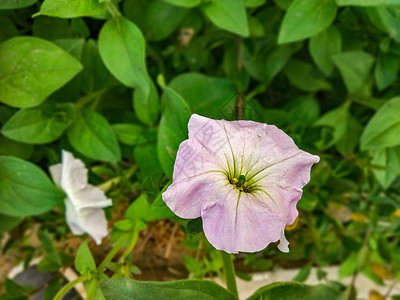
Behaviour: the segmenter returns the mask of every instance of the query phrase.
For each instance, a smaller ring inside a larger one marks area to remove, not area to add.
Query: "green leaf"
[[[130,21],[122,17],[118,17],[110,20],[105,23],[100,31],[98,44],[101,58],[111,73],[121,82],[128,87],[137,88],[143,88],[147,91],[148,89],[148,77],[145,62],[145,40],[140,30]],[[145,92],[146,96],[148,92]]]
[[[4,214],[0,214],[0,221],[1,219],[0,226],[0,235],[2,235],[8,231],[11,230],[19,224],[23,219],[22,217],[18,217],[6,215]]]
[[[1,133],[11,139],[28,144],[43,144],[51,142],[59,138],[65,130],[74,120],[76,116],[75,107],[72,103],[67,103],[63,104],[59,103],[45,103],[45,104],[32,108],[26,108],[19,111],[3,126]]]
[[[0,155],[8,155],[17,157],[23,159],[29,159],[31,156],[33,152],[33,148],[34,148],[32,145],[20,143],[7,138],[4,136],[0,136]]]
[[[165,205],[160,207],[156,207],[150,204],[145,193],[143,193],[137,198],[133,202],[126,211],[125,217],[133,221],[140,220],[148,222],[161,219],[173,217],[174,213]]]
[[[346,6],[350,5],[359,6],[375,6],[394,5],[400,5],[400,0],[337,0],[337,4],[340,6]]]
[[[166,108],[161,118],[159,126],[157,143],[158,155],[159,160],[164,171],[170,178],[172,178],[173,166],[178,148],[180,143],[188,137],[188,131],[187,126],[191,113],[189,106],[182,97],[171,88],[166,86],[162,86],[165,95],[166,103]]]
[[[386,102],[375,114],[370,120],[366,126],[363,133],[361,137],[361,150],[379,149],[387,147],[391,147],[400,145],[400,140],[399,136],[400,128],[400,114],[398,113],[400,110],[400,97],[396,97]]]
[[[307,265],[301,268],[297,274],[293,279],[293,281],[303,282],[306,281],[310,274],[312,265],[310,264]]]
[[[344,52],[333,55],[332,59],[339,70],[342,76],[347,89],[351,93],[355,93],[363,90],[368,85],[368,81],[370,77],[371,69],[374,62],[374,57],[368,53],[360,51],[351,51],[347,52]]]
[[[59,266],[62,264],[61,259],[59,255],[53,245],[52,240],[47,231],[39,230],[37,234],[43,246],[43,248],[48,255],[52,261],[56,262]]]
[[[226,118],[230,111],[234,111],[236,103],[236,90],[230,81],[224,78],[218,78],[206,76],[198,73],[187,73],[174,78],[168,86],[182,96],[191,109],[193,113],[195,113],[212,118]],[[164,96],[168,95],[166,92]]]
[[[326,75],[330,75],[334,69],[334,65],[331,56],[340,52],[342,47],[342,42],[340,33],[338,29],[334,26],[330,26],[330,27],[317,35],[310,38],[309,45],[309,49],[311,56],[313,60],[321,71]]]
[[[359,139],[361,135],[363,128],[357,118],[355,118],[348,113],[347,114],[347,118],[345,121],[346,127],[345,134],[337,141],[336,146],[339,152],[343,155],[347,155],[354,150],[358,143],[359,143]]]
[[[204,3],[202,7],[204,12],[207,16],[216,26],[231,32],[245,37],[249,36],[249,30],[245,6],[242,0],[216,0]]]
[[[374,165],[381,166],[385,169],[381,170],[379,169],[374,169],[373,172],[378,182],[386,189],[391,185],[396,178],[399,173],[400,167],[400,147],[393,147],[389,148],[384,148],[380,149],[372,150],[372,158],[371,163]]]
[[[39,214],[49,210],[62,201],[65,197],[64,193],[54,186],[45,173],[35,165],[29,162],[17,158],[6,156],[0,156],[0,212],[6,214],[13,216],[26,216]]]
[[[113,279],[105,280],[100,283],[100,288],[106,300],[142,300],[165,299],[184,300],[188,299],[205,300],[236,300],[235,296],[217,284],[210,281],[200,280],[182,280],[167,282],[162,282],[138,281],[126,278],[119,278],[117,279]]]
[[[261,6],[265,4],[266,0],[244,0],[244,3],[246,7],[256,7]]]
[[[292,42],[304,39],[312,36],[326,29],[333,21],[336,15],[337,8],[335,0],[294,0],[285,14],[279,33],[278,42],[280,44]]]
[[[144,16],[143,23],[141,27],[147,39],[153,41],[159,41],[167,37],[174,32],[181,23],[190,11],[188,8],[181,7],[173,5],[164,1],[151,1],[144,11]]]
[[[278,299],[291,300],[298,300],[303,299],[310,300],[333,299],[340,299],[341,293],[329,286],[320,284],[322,285],[311,286],[296,282],[278,282],[266,286],[259,289],[251,296],[246,300],[274,300]]]
[[[187,7],[193,7],[198,6],[201,2],[201,0],[162,0],[164,1],[171,4],[178,6]]]
[[[154,126],[157,122],[159,113],[159,98],[157,90],[152,80],[148,78],[148,84],[149,90],[141,88],[135,89],[133,96],[133,106],[136,114],[139,120],[145,124],[150,126]]]
[[[348,112],[350,104],[351,103],[347,102],[338,108],[331,110],[326,113],[319,119],[314,123],[314,126],[325,126],[333,128],[333,136],[330,140],[328,144],[324,145],[320,145],[322,149],[326,149],[337,143],[344,135],[346,131],[347,127],[348,116]]]
[[[0,43],[4,42],[6,40],[16,36],[20,35],[20,34],[15,24],[8,18],[3,15],[0,19],[0,28],[2,28],[2,30],[0,32]]]
[[[39,0],[21,0],[17,1],[13,0],[1,0],[0,3],[0,10],[3,9],[18,9],[30,6],[36,3]]]
[[[122,143],[129,145],[136,145],[145,143],[149,140],[148,139],[147,133],[145,136],[145,129],[142,127],[138,125],[132,124],[126,124],[120,123],[122,124],[116,124],[112,125],[112,127],[115,133],[118,140]]]
[[[399,56],[388,53],[381,53],[378,58],[377,63],[375,67],[374,74],[376,85],[379,90],[383,90],[389,86],[395,81],[400,65],[400,60]]]
[[[0,45],[0,101],[15,107],[30,107],[38,105],[42,102],[51,94],[62,86],[72,78],[82,69],[82,65],[72,56],[50,42],[34,37],[16,37],[6,41]]]
[[[339,279],[353,275],[357,268],[358,262],[358,253],[354,252],[351,252],[351,253],[341,265],[339,269]]]
[[[106,12],[106,7],[105,2],[101,3],[97,0],[45,0],[42,5],[40,11],[32,17],[40,15],[46,15],[55,17],[66,18],[74,18],[82,16],[92,16],[101,14]]]
[[[70,143],[76,150],[84,155],[93,159],[110,162],[115,162],[121,160],[121,153],[120,148],[113,130],[107,120],[100,114],[91,110],[83,110],[78,116],[77,120],[69,127],[67,132]]]
[[[387,32],[395,41],[399,43],[400,41],[400,13],[396,7],[387,7],[381,6],[383,7],[370,8],[367,10],[375,10],[375,11],[379,17],[379,23],[383,28],[383,30]]]
[[[295,86],[301,90],[308,92],[315,92],[321,90],[330,90],[331,88],[330,83],[321,78],[312,75],[313,68],[312,64],[296,59],[291,59],[285,67],[284,72],[288,78],[291,84]]]
[[[80,246],[77,253],[75,260],[75,267],[76,269],[81,275],[89,271],[90,272],[96,272],[96,265],[92,254],[88,246],[87,241],[84,241]]]

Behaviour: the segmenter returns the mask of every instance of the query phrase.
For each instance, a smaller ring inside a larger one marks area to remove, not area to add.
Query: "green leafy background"
[[[339,274],[341,278],[363,274],[378,284],[400,277],[400,178],[400,105],[398,76],[400,64],[400,0],[61,0],[2,0],[0,7],[0,235],[7,235],[9,241],[2,250],[19,249],[17,260],[28,264],[32,256],[46,255],[39,265],[42,270],[57,271],[70,264],[75,255],[75,269],[88,278],[88,293],[98,299],[117,299],[113,291],[119,290],[126,299],[137,299],[134,291],[156,291],[166,299],[214,299],[217,292],[229,299],[235,296],[215,285],[194,280],[168,284],[138,283],[130,279],[103,281],[102,268],[97,268],[88,245],[84,243],[76,254],[54,246],[53,242],[68,240],[63,203],[65,195],[49,180],[48,167],[59,162],[62,148],[72,152],[89,167],[90,182],[100,186],[113,199],[114,205],[106,214],[113,225],[111,245],[133,232],[139,232],[151,221],[167,218],[178,224],[188,234],[184,244],[189,250],[202,249],[204,257],[185,256],[182,261],[193,277],[201,278],[208,274],[221,274],[221,262],[204,239],[200,224],[175,217],[164,204],[160,195],[171,181],[174,161],[179,144],[187,137],[187,123],[192,112],[213,118],[231,120],[242,118],[275,125],[287,132],[301,149],[320,156],[321,161],[313,167],[311,179],[298,205],[300,216],[296,227],[287,233],[291,252],[287,254],[279,253],[273,244],[258,255],[246,254],[241,261],[252,271],[269,269],[273,266],[302,267],[295,281],[306,281],[312,266],[340,265]],[[279,283],[260,289],[250,299],[314,299],[356,299],[355,291],[337,282],[312,287],[297,283]],[[32,290],[7,279],[4,283],[5,299],[27,297]],[[119,277],[131,277],[136,271],[134,264],[120,263],[108,267]],[[42,247],[25,247],[24,239],[35,227]],[[61,281],[56,278],[45,291],[50,300],[60,288]],[[243,103],[242,109],[237,110],[238,99]],[[319,278],[327,276],[320,269]],[[132,258],[122,255],[126,263]],[[249,275],[238,273],[244,279]]]

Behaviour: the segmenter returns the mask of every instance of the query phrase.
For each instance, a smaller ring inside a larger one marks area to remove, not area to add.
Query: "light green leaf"
[[[39,0],[18,0],[20,1],[12,0],[1,0],[0,3],[0,10],[5,9],[18,9],[30,6],[36,3]]]
[[[175,216],[175,214],[169,209],[167,205],[161,207],[157,207],[150,204],[146,193],[142,193],[137,199],[135,199],[126,211],[125,216],[127,219],[134,220],[141,220],[147,222],[161,219],[168,218]]]
[[[321,90],[331,90],[331,85],[326,81],[324,79],[313,76],[312,72],[313,70],[313,66],[306,62],[302,61],[298,59],[291,59],[285,67],[284,72],[287,77],[291,83],[291,84],[304,91],[311,92],[315,92]]]
[[[120,148],[113,130],[107,120],[100,114],[91,110],[83,110],[78,116],[77,120],[69,127],[67,132],[70,143],[77,151],[90,158],[103,161],[114,162],[121,160],[121,153]]]
[[[181,96],[171,88],[166,86],[162,86],[165,95],[166,103],[166,107],[161,119],[159,126],[157,143],[158,155],[159,160],[164,171],[170,178],[172,178],[173,166],[178,148],[180,143],[188,137],[188,131],[187,126],[191,113],[189,106]]]
[[[92,254],[90,250],[86,241],[84,241],[80,246],[77,253],[75,260],[75,267],[77,271],[81,274],[83,274],[89,271],[94,272],[96,272],[96,265]]]
[[[138,125],[125,123],[119,123],[121,124],[116,124],[112,125],[112,127],[115,133],[118,140],[122,143],[129,145],[136,145],[146,143],[148,140],[148,134],[143,127]]]
[[[162,0],[164,1],[171,4],[178,6],[187,7],[193,7],[198,6],[201,2],[201,0]]]
[[[1,133],[11,139],[28,144],[43,144],[51,142],[59,138],[65,130],[75,119],[75,106],[71,103],[60,104],[54,103],[46,103],[36,107],[23,109],[17,112],[2,128]]]
[[[206,76],[198,73],[186,73],[175,78],[169,83],[169,87],[174,90],[183,97],[193,113],[197,113],[201,115],[213,118],[227,118],[229,112],[234,111],[236,103],[236,99],[235,88],[230,81],[224,78],[218,78]],[[166,92],[164,96],[168,96]]]
[[[375,67],[374,74],[376,85],[379,90],[383,90],[392,84],[396,78],[399,70],[400,64],[400,57],[396,55],[389,53],[381,53],[378,58],[377,63]]]
[[[184,300],[188,299],[205,300],[233,300],[237,299],[234,295],[219,285],[210,281],[202,280],[193,280],[195,279],[164,282],[138,281],[126,278],[119,278],[117,279],[113,279],[105,280],[100,283],[100,288],[103,295],[106,300],[144,300],[165,299]]]
[[[335,0],[294,0],[285,14],[279,33],[278,42],[280,44],[292,42],[304,39],[312,36],[326,29],[333,21],[336,15],[337,8]]]
[[[359,51],[350,51],[348,52],[344,52],[333,55],[332,59],[339,70],[342,76],[347,89],[350,93],[354,93],[359,92],[365,89],[369,80],[372,67],[374,61],[374,57],[370,54],[365,52]]]
[[[306,285],[302,283],[294,282],[278,282],[266,286],[259,289],[251,296],[246,300],[274,300],[278,299],[291,300],[298,300],[302,299],[307,300],[336,299],[341,299],[341,292],[340,292],[329,286],[320,284],[315,286]]]
[[[372,150],[372,158],[371,163],[374,165],[381,166],[385,169],[382,170],[378,169],[374,169],[373,172],[375,176],[378,181],[385,189],[389,187],[393,182],[399,173],[400,167],[400,147],[392,147],[390,148],[384,148],[380,149]]]
[[[65,198],[64,193],[54,186],[45,173],[38,167],[31,163],[14,157],[6,156],[0,156],[0,212],[6,214],[13,216],[25,216],[34,215],[46,212],[59,203]]]
[[[126,86],[133,88],[143,88],[148,94],[148,77],[145,62],[145,40],[140,30],[130,21],[122,17],[111,19],[104,24],[100,32],[98,44],[101,57],[106,66],[113,75]]]
[[[351,252],[351,253],[342,263],[339,269],[339,277],[340,279],[353,275],[357,268],[358,262],[359,253],[353,252]]]
[[[83,16],[92,16],[101,14],[106,12],[106,3],[101,3],[97,0],[45,0],[42,5],[40,11],[32,17],[40,15],[46,15],[55,17],[66,18],[73,18]]]
[[[342,42],[340,33],[338,29],[334,26],[330,26],[328,29],[310,38],[309,45],[309,49],[311,56],[313,60],[321,71],[325,73],[325,75],[330,75],[334,69],[334,65],[331,56],[340,52],[342,47]]]
[[[385,28],[382,29],[388,33],[390,37],[392,37],[395,41],[399,43],[400,41],[400,11],[395,7],[378,7],[374,8],[370,8],[367,10],[375,10],[380,20],[379,24]]]
[[[38,105],[42,102],[51,94],[62,86],[72,78],[82,69],[82,65],[72,56],[50,42],[34,37],[16,37],[6,41],[0,45],[0,101],[15,107],[30,107]]]
[[[400,5],[400,0],[336,0],[338,5],[341,6],[346,6],[350,5],[357,6],[374,6],[393,5]]]
[[[400,145],[400,113],[399,115],[400,107],[400,97],[396,97],[391,99],[382,106],[369,121],[365,128],[361,138],[361,150],[378,149],[388,147],[392,147]]]
[[[214,0],[216,1],[209,2],[204,3],[202,8],[207,16],[216,26],[239,35],[244,36],[249,36],[249,32],[248,23],[247,19],[245,6],[242,0]]]

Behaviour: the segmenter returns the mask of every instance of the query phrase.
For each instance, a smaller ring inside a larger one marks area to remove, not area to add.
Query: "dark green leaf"
[[[113,162],[119,161],[121,158],[121,153],[120,148],[113,130],[107,120],[100,114],[91,110],[83,110],[78,116],[77,120],[70,126],[67,132],[69,141],[74,148],[86,156],[97,160]]]
[[[193,7],[199,5],[201,2],[201,0],[162,0],[164,1],[174,5],[185,7]]]
[[[26,161],[17,158],[5,156],[0,156],[0,212],[13,216],[24,216],[40,214],[49,210],[65,198],[65,194],[55,187],[44,172],[38,167]]]
[[[0,226],[0,235],[1,235],[8,231],[12,229],[20,223],[23,219],[22,217],[18,217],[6,215],[4,214],[0,214],[0,221],[1,219]]]
[[[51,142],[59,138],[65,130],[75,119],[75,106],[70,103],[63,104],[51,103],[45,103],[45,104],[32,108],[23,109],[17,112],[2,128],[1,133],[11,139],[21,142],[31,144],[42,144]]]
[[[350,52],[344,52],[333,55],[332,59],[339,70],[342,76],[347,89],[351,93],[355,93],[363,90],[367,85],[368,81],[370,77],[370,73],[372,66],[374,62],[374,57],[368,53],[360,51],[352,51]]]
[[[148,134],[143,127],[133,124],[113,124],[112,127],[115,133],[118,140],[122,143],[129,145],[136,145],[146,143],[148,140]]]
[[[400,147],[393,147],[391,148],[385,148],[372,150],[372,158],[371,162],[373,165],[380,166],[384,168],[383,170],[378,169],[374,169],[373,172],[375,176],[378,181],[384,188],[388,188],[393,182],[397,176],[399,172],[400,168]]]
[[[30,107],[38,105],[42,102],[52,93],[62,86],[78,73],[82,68],[81,64],[74,58],[66,52],[48,41],[33,37],[16,37],[6,41],[0,45],[0,101],[15,107]]]
[[[378,58],[377,64],[376,64],[374,73],[376,84],[379,90],[383,90],[393,83],[397,76],[399,70],[400,64],[400,60],[399,56],[388,53],[381,53]]]
[[[294,0],[287,11],[282,23],[279,33],[278,42],[281,44],[301,40],[312,36],[328,28],[334,19],[336,15],[337,8],[335,0]]]
[[[213,118],[226,118],[230,111],[234,110],[236,103],[236,98],[235,89],[231,82],[224,78],[216,78],[207,76],[197,73],[187,73],[174,78],[168,86],[174,90],[183,97],[194,113]],[[174,100],[166,100],[170,102]],[[166,92],[165,96],[168,96]]]
[[[341,293],[335,289],[329,286],[320,284],[322,285],[311,286],[300,283],[294,282],[277,282],[279,283],[274,283],[267,286],[263,287],[258,290],[251,296],[246,300],[274,300],[278,299],[291,300],[312,300],[331,299],[335,299],[339,300],[341,297]]]
[[[340,52],[342,47],[342,42],[339,30],[334,26],[330,26],[330,27],[317,35],[310,38],[309,45],[309,50],[312,57],[319,69],[327,75],[331,74],[334,68],[334,65],[331,56]]]
[[[309,264],[301,268],[297,274],[293,279],[293,281],[303,282],[306,281],[309,276],[311,271],[311,267],[313,267]]]
[[[8,155],[24,159],[26,159],[30,158],[33,152],[34,147],[32,145],[20,143],[7,138],[3,136],[0,136],[0,155]]]
[[[170,299],[179,300],[195,299],[198,300],[236,300],[235,296],[220,286],[210,281],[200,280],[182,280],[167,282],[145,282],[124,278],[115,279],[105,280],[100,283],[100,288],[106,300],[151,300],[155,299],[164,300]]]
[[[1,0],[0,3],[0,10],[3,9],[18,9],[30,6],[36,3],[39,0],[17,0],[19,1],[13,0]]]

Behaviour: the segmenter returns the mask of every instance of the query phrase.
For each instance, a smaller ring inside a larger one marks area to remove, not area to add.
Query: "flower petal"
[[[71,201],[67,200],[65,202],[66,206],[67,218],[67,222],[73,234],[79,235],[84,233],[88,233],[95,241],[99,245],[101,241],[107,234],[107,221],[103,209],[95,207],[93,207],[78,209],[73,205]]]
[[[62,169],[61,182],[61,186],[68,195],[72,194],[82,189],[87,186],[88,179],[87,174],[88,171],[83,163],[80,159],[76,159],[70,152],[63,150],[62,153]]]
[[[59,164],[53,165],[49,167],[50,174],[55,184],[59,187],[61,187],[62,168],[62,164],[61,163]]]
[[[182,142],[178,150],[174,167],[173,182],[163,194],[162,198],[172,211],[181,218],[198,218],[205,201],[209,194],[209,186],[225,178],[222,169],[215,161],[213,154],[209,154],[196,140],[189,139]]]
[[[106,207],[112,205],[112,201],[105,196],[104,192],[100,189],[89,184],[86,187],[70,195],[70,199],[77,209],[83,208],[96,207]]]
[[[278,246],[278,249],[281,251],[286,253],[289,252],[289,246],[288,248],[289,243],[286,238],[284,234],[284,229],[282,229],[281,232],[280,242]]]
[[[239,251],[248,252],[255,252],[264,249],[269,243],[279,241],[281,232],[285,225],[280,214],[271,211],[265,203],[256,198],[252,194],[241,193],[239,198],[239,192],[234,188],[228,186],[217,192],[214,200],[207,203],[201,213],[205,235],[211,244],[216,248],[231,253],[235,253]]]

